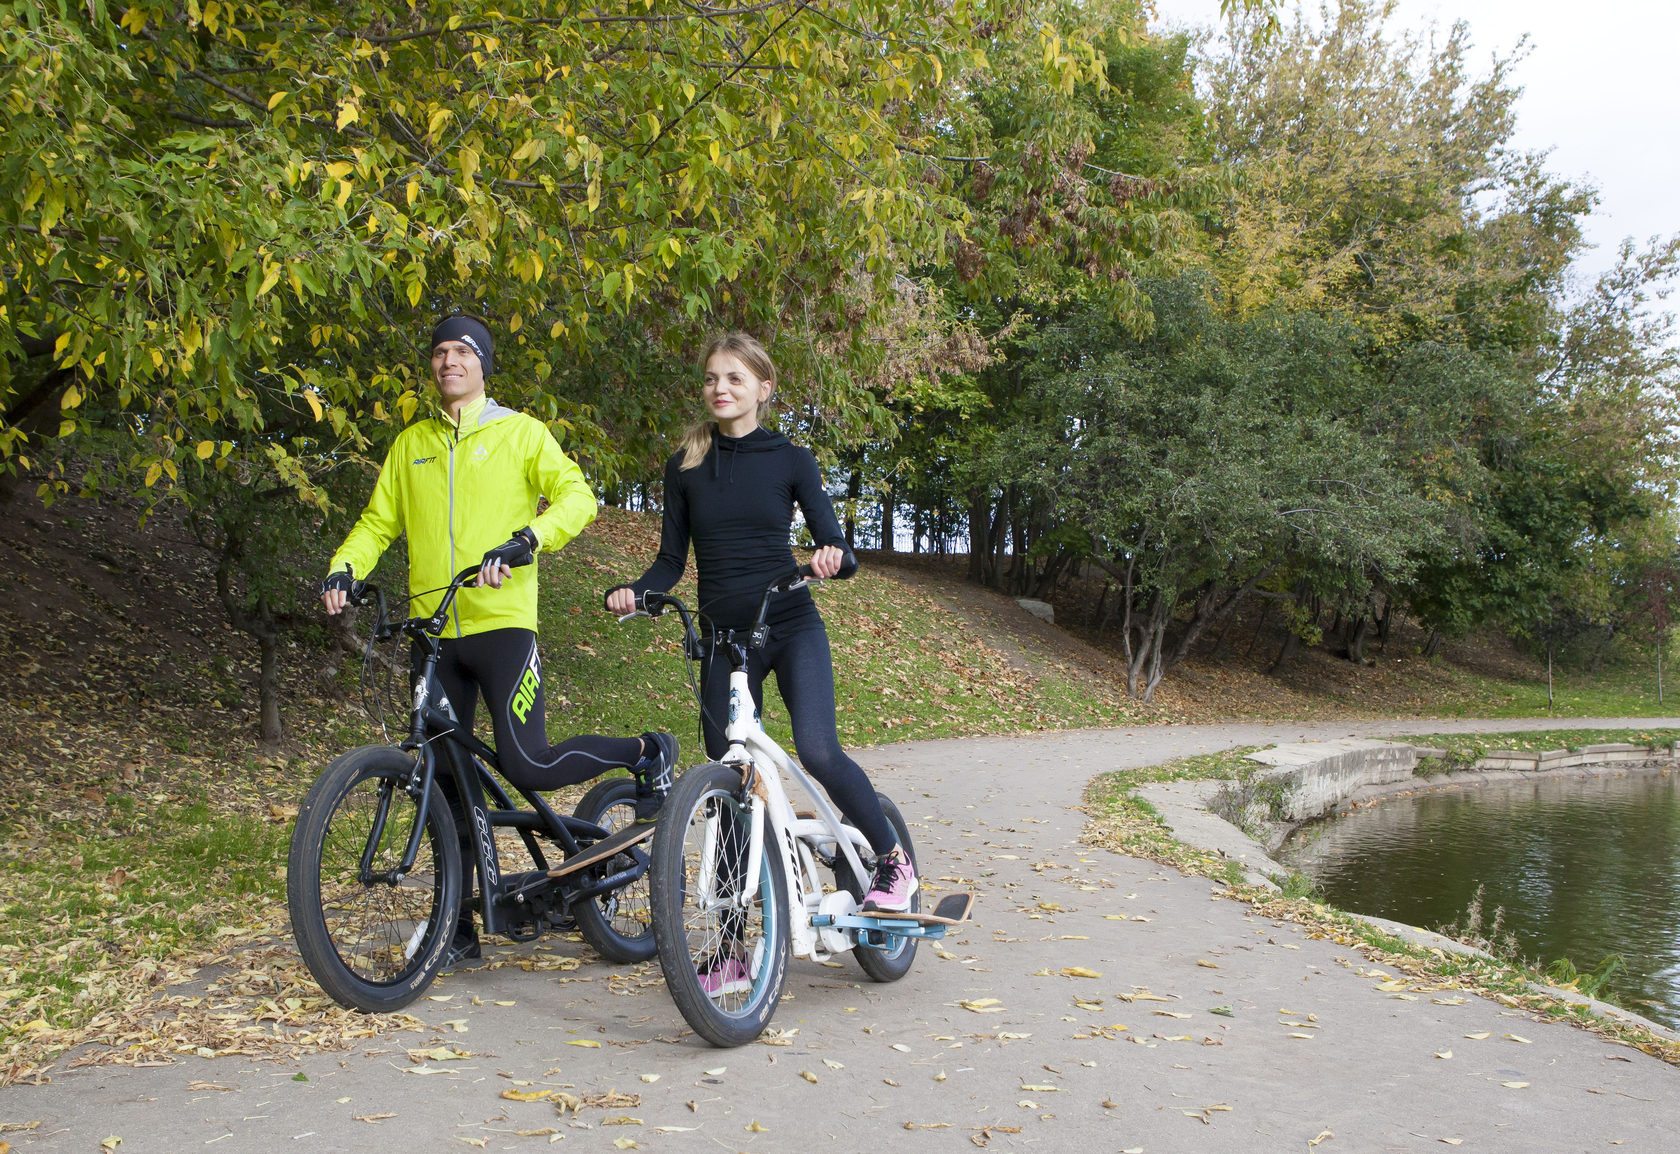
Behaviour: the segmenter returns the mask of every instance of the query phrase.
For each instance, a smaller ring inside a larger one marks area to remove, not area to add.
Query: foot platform
[[[549,878],[562,877],[612,857],[626,849],[652,837],[657,824],[651,823],[629,825],[567,859],[559,866],[546,872]]]
[[[860,910],[850,914],[834,916],[822,915],[813,918],[812,923],[818,926],[830,925],[838,928],[879,931],[906,937],[938,938],[944,936],[949,928],[968,920],[976,897],[971,893],[953,893],[942,897],[931,912]]]

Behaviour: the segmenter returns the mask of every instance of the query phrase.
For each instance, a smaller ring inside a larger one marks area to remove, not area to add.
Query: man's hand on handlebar
[[[506,543],[486,552],[483,558],[477,583],[479,587],[500,588],[506,578],[511,576],[513,568],[533,563],[535,548],[535,536],[529,528],[522,528],[514,533]]]
[[[342,611],[350,600],[355,583],[351,572],[348,568],[329,575],[322,583],[321,600],[326,612],[330,615],[336,615]]]

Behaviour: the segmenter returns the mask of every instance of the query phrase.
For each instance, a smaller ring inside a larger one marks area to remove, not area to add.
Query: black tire
[[[882,983],[897,981],[910,971],[915,960],[919,939],[896,935],[877,935],[860,931],[858,944],[852,951],[858,963],[868,977]],[[915,853],[906,822],[895,803],[877,790],[877,796],[902,848],[914,867],[916,863]],[[871,879],[861,879],[848,886],[860,903]],[[921,907],[921,892],[919,887],[911,899],[910,912],[918,912]],[[878,940],[882,944],[872,944],[871,938]]]
[[[443,963],[456,926],[461,892],[461,865],[456,829],[448,804],[435,782],[430,788],[426,823],[413,869],[399,881],[363,880],[359,867],[384,796],[390,798],[384,825],[372,862],[373,873],[393,871],[400,861],[420,808],[403,788],[414,766],[411,756],[391,746],[368,746],[341,755],[322,772],[302,803],[291,841],[287,872],[288,906],[297,946],[315,980],[340,1005],[366,1012],[390,1012],[408,1005],[424,992]]]
[[[649,872],[646,868],[638,879],[607,894],[574,903],[570,910],[585,941],[602,957],[616,963],[637,963],[653,958],[658,950],[654,938]],[[600,781],[582,798],[575,811],[575,817],[614,832],[635,821],[635,782],[627,777]],[[585,872],[603,877],[619,871],[638,858],[647,866],[648,844],[644,842]]]
[[[651,881],[655,936],[665,981],[680,1012],[696,1033],[717,1047],[732,1047],[751,1042],[761,1034],[776,1011],[786,979],[789,953],[788,895],[779,857],[768,844],[763,845],[756,894],[721,893],[744,883],[751,817],[738,769],[715,763],[690,769],[680,778],[665,803],[653,842]],[[745,972],[739,986],[709,993],[702,983],[701,970],[732,956],[742,960]],[[712,867],[709,886],[701,873],[706,862]],[[734,911],[720,910],[719,902],[733,900]]]

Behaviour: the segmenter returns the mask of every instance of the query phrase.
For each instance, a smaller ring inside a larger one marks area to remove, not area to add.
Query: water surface
[[[1680,780],[1671,772],[1524,781],[1389,799],[1297,831],[1279,852],[1279,860],[1317,880],[1333,905],[1434,929],[1462,919],[1479,886],[1483,886],[1484,927],[1502,907],[1503,931],[1512,934],[1523,957],[1544,962],[1566,957],[1585,972],[1611,954],[1621,954],[1627,965],[1607,989],[1609,999],[1670,1026],[1680,1026]]]

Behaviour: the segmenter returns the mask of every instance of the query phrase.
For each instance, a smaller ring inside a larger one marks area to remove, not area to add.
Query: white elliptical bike
[[[739,1046],[757,1038],[772,1020],[786,980],[789,954],[819,962],[850,951],[871,980],[893,982],[910,970],[921,938],[938,938],[969,916],[973,894],[948,894],[928,913],[921,913],[919,891],[905,913],[858,909],[873,876],[876,858],[863,834],[842,820],[822,789],[763,729],[748,686],[748,653],[768,641],[767,613],[771,598],[814,581],[808,566],[766,588],[753,628],[720,632],[703,642],[688,606],[669,594],[641,594],[635,616],[658,616],[674,610],[684,623],[684,655],[697,662],[710,644],[725,648],[731,661],[725,755],[682,773],[662,807],[652,845],[649,875],[654,936],[664,977],[679,1010],[695,1032],[716,1046]],[[876,793],[905,853],[914,862],[914,849],[905,820],[892,800]],[[794,781],[814,809],[796,813],[783,784]]]

